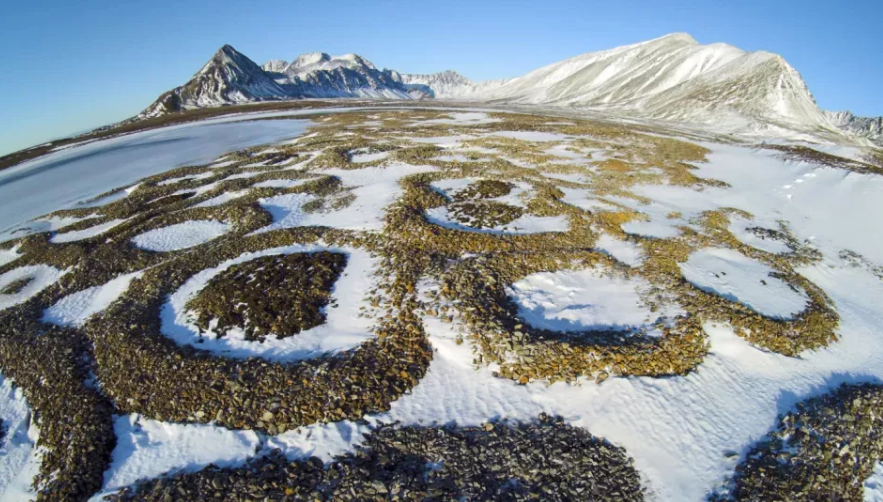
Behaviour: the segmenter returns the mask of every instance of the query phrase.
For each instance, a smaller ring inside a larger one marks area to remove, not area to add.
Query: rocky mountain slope
[[[185,84],[165,93],[140,114],[137,118],[148,118],[183,110],[249,102],[306,98],[330,98],[353,97],[399,99],[410,99],[426,97],[427,91],[419,89],[410,89],[403,83],[399,74],[391,70],[379,70],[369,61],[355,54],[333,57],[323,53],[304,54],[290,64],[280,60],[270,60],[261,67],[229,45],[225,45]]]
[[[857,136],[866,138],[880,145],[883,145],[883,117],[860,117],[853,115],[850,111],[832,112],[824,112],[829,120],[835,125],[841,129]]]

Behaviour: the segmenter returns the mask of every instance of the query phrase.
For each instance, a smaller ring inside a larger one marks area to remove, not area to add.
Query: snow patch
[[[142,271],[128,274],[121,275],[103,285],[92,287],[76,293],[71,294],[61,299],[55,304],[44,311],[43,321],[62,326],[70,326],[79,327],[83,325],[95,314],[103,312],[114,301],[127,291],[132,280],[141,276]]]
[[[207,242],[223,235],[231,230],[232,226],[226,223],[210,220],[197,220],[177,224],[151,230],[134,237],[132,241],[135,246],[148,251],[161,252],[169,252],[193,247]]]
[[[691,254],[686,263],[679,264],[683,277],[699,289],[717,294],[732,301],[743,303],[756,312],[774,318],[789,319],[804,309],[808,300],[804,292],[792,290],[785,282],[769,275],[775,271],[766,265],[727,248],[706,248]]]
[[[529,324],[537,328],[563,332],[582,331],[608,331],[629,330],[643,328],[648,330],[651,336],[661,336],[661,332],[652,326],[659,318],[672,318],[685,312],[676,307],[668,306],[655,313],[644,305],[640,295],[650,289],[651,285],[643,279],[631,278],[606,273],[601,267],[579,270],[564,270],[552,272],[542,272],[529,275],[508,287],[506,291],[518,307],[518,315]]]
[[[11,294],[0,294],[0,311],[25,302],[62,277],[67,272],[48,265],[31,265],[23,267],[17,268],[0,275],[0,291],[12,283],[19,280],[26,279],[31,279],[19,292]]]
[[[53,235],[49,242],[58,244],[78,241],[98,236],[111,229],[127,221],[127,219],[114,219],[98,225],[81,230],[67,232]]]

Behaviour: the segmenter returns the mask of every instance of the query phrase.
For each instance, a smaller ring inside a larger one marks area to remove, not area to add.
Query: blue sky
[[[746,50],[766,50],[781,54],[801,73],[823,109],[848,109],[865,116],[882,115],[883,48],[883,0],[721,1],[653,0],[641,1],[505,1],[381,2],[336,0],[331,2],[196,0],[168,2],[3,0],[0,4],[0,46],[5,47],[0,76],[0,154],[130,117],[151,103],[160,93],[183,83],[223,44],[229,43],[259,64],[270,58],[291,60],[302,52],[359,53],[379,66],[420,74],[452,68],[475,80],[516,76],[536,68],[581,53],[642,41],[673,32],[688,32],[701,43],[726,42]]]

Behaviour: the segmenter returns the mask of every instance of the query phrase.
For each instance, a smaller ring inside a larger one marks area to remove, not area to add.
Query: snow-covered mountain
[[[282,73],[289,64],[287,61],[281,60],[269,60],[260,67],[267,72],[278,73]]]
[[[264,100],[353,97],[395,99],[432,98],[566,107],[643,118],[667,120],[710,127],[721,132],[790,137],[838,135],[881,141],[881,119],[856,118],[847,112],[831,113],[821,111],[799,73],[779,55],[762,51],[748,52],[724,43],[701,45],[688,34],[676,33],[641,43],[579,55],[511,79],[474,82],[452,70],[431,74],[401,74],[393,70],[378,69],[368,60],[355,54],[335,56],[320,52],[302,54],[291,62],[271,60],[260,67],[231,47],[225,45],[188,83],[165,94],[141,114],[142,118],[185,109]]]
[[[576,107],[638,115],[644,117],[713,125],[734,131],[787,129],[800,131],[833,130],[833,126],[819,108],[799,74],[780,56],[762,51],[749,53],[727,44],[701,45],[689,35],[678,33],[641,43],[577,56],[536,70],[525,75],[485,87],[465,82],[453,86],[439,74],[419,77],[432,88],[435,80],[440,82],[438,96],[510,103]]]
[[[857,136],[866,138],[880,145],[883,145],[883,117],[859,117],[846,110],[840,112],[824,112],[829,120],[836,126],[841,129]]]
[[[422,86],[427,89],[433,98],[465,98],[504,84],[508,80],[493,80],[476,83],[452,70],[447,70],[434,74],[401,74],[403,83],[413,87]]]
[[[185,109],[215,106],[223,104],[285,99],[288,95],[285,89],[278,85],[268,74],[252,61],[229,45],[224,45],[186,84],[163,94],[149,107],[143,111],[139,117],[147,118]]]
[[[149,118],[167,113],[190,109],[249,102],[306,98],[329,98],[352,97],[397,99],[413,99],[426,97],[426,91],[410,89],[403,83],[399,74],[392,70],[379,70],[369,61],[355,54],[333,57],[323,53],[304,54],[290,64],[280,60],[270,60],[261,67],[229,45],[225,45],[186,84],[163,94],[149,107],[140,114],[137,118]]]

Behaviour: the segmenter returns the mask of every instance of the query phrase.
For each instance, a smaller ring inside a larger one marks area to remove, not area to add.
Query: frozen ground
[[[366,417],[366,421],[317,424],[269,437],[216,427],[161,423],[129,416],[117,418],[116,429],[121,440],[105,478],[105,490],[112,491],[141,477],[153,477],[169,469],[196,469],[209,463],[241,463],[258,448],[281,447],[291,459],[315,454],[329,461],[331,455],[355,449],[370,422],[401,420],[402,424],[446,424],[477,425],[494,418],[530,420],[542,411],[560,414],[568,421],[625,448],[634,459],[651,501],[700,501],[724,482],[751,446],[775,425],[777,415],[793,408],[797,402],[826,392],[844,382],[880,382],[883,377],[883,282],[864,268],[848,266],[837,257],[845,248],[860,253],[873,263],[883,264],[883,235],[875,217],[883,208],[883,178],[776,158],[771,152],[709,142],[709,163],[696,163],[696,176],[725,180],[731,188],[706,187],[702,191],[673,186],[639,186],[632,191],[653,200],[648,206],[626,198],[606,198],[647,214],[649,228],[630,228],[636,233],[675,232],[704,210],[732,206],[752,213],[753,219],[738,218],[730,225],[739,240],[777,254],[788,250],[781,242],[758,238],[746,229],[751,226],[776,229],[779,219],[787,222],[799,241],[809,241],[825,255],[822,262],[797,270],[831,297],[841,319],[837,342],[792,359],[753,347],[724,324],[706,323],[710,353],[693,374],[670,378],[612,377],[600,384],[585,379],[579,385],[532,383],[521,385],[494,376],[491,368],[473,366],[472,345],[458,342],[458,321],[449,324],[430,316],[423,321],[435,354],[426,375],[412,391],[395,402],[388,413]],[[514,285],[513,297],[541,323],[556,327],[638,324],[649,318],[636,297],[642,285],[585,271],[537,273]],[[353,189],[357,201],[347,209],[326,213],[304,213],[301,209],[312,195],[288,194],[260,201],[274,216],[274,228],[312,224],[379,231],[385,207],[401,195],[400,176],[433,169],[424,165],[352,170],[325,170]],[[700,287],[735,298],[768,315],[790,316],[801,309],[804,296],[771,277],[763,265],[729,251],[706,249],[692,255],[682,266],[686,278]],[[163,330],[179,343],[192,344],[197,338],[179,307],[202,285],[197,281],[174,294],[163,310]],[[235,358],[256,355],[273,359],[311,357],[299,347],[286,354],[284,347],[261,353],[252,347],[211,345],[223,338],[199,344]],[[643,255],[637,246],[604,234],[596,246],[627,265],[641,267]],[[358,307],[363,286],[345,284],[343,276],[334,291],[340,307],[328,310],[330,320],[338,309]],[[566,189],[564,201],[591,211],[614,210],[587,190]],[[323,347],[326,337],[317,336],[310,350],[344,350],[368,334],[368,330],[339,331],[354,338]],[[867,500],[881,500],[881,465],[865,483]],[[88,305],[69,312],[88,312],[103,304],[91,297],[70,305]],[[368,274],[352,274],[352,280],[368,281]],[[561,141],[533,135],[531,141]],[[440,137],[428,142],[459,141]],[[552,230],[547,222],[537,228]]]

